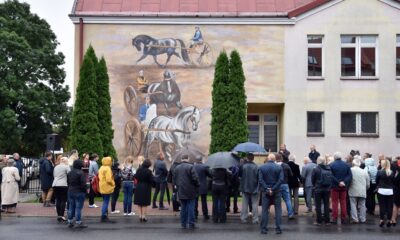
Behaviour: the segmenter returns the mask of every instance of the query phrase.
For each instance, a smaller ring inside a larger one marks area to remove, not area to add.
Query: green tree
[[[64,86],[65,73],[62,67],[64,63],[64,55],[56,50],[58,43],[55,35],[47,22],[31,12],[28,4],[19,2],[15,0],[10,0],[0,4],[0,130],[0,150],[9,153],[17,151],[25,155],[37,155],[45,151],[46,141],[46,134],[52,133],[55,127],[69,125],[65,120],[69,118],[70,111],[67,106],[70,95],[68,87]]]
[[[98,98],[97,96],[98,118],[99,128],[101,132],[101,138],[104,156],[111,156],[114,160],[117,156],[112,142],[114,135],[114,130],[112,129],[111,106],[111,99],[109,91],[109,78],[107,70],[107,64],[103,56],[97,64],[96,73],[96,83]]]
[[[229,102],[226,101],[226,97],[228,96],[229,92],[229,60],[227,55],[225,51],[222,51],[219,55],[216,62],[214,76],[213,86],[212,93],[212,110],[211,114],[212,118],[211,123],[211,134],[210,153],[213,153],[221,151],[229,151],[228,147],[226,144],[226,133],[229,132],[228,119],[229,115],[228,108]]]
[[[76,100],[74,106],[72,117],[71,128],[70,147],[76,149],[80,152],[97,153],[101,156],[103,155],[103,150],[98,123],[97,106],[97,94],[95,85],[96,83],[96,66],[93,62],[93,57],[91,54],[91,49],[90,46],[85,55],[80,70],[80,76],[76,94]]]

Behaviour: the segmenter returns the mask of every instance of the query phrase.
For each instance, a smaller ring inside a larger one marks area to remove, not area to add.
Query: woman
[[[2,178],[1,191],[2,207],[5,208],[5,212],[8,213],[15,213],[16,206],[18,201],[19,193],[18,181],[20,181],[20,178],[18,170],[14,165],[14,160],[12,159],[8,159],[7,161],[7,165],[2,170]]]
[[[228,192],[226,191],[229,187],[230,181],[229,183],[230,175],[227,170],[228,169],[222,168],[214,168],[211,173],[212,177],[212,198],[213,202],[212,213],[213,222],[216,223],[220,222],[221,223],[225,223],[226,221],[226,211],[225,204]]]
[[[73,166],[73,163],[74,161],[79,159],[79,154],[77,150],[76,149],[72,149],[74,150],[71,150],[69,158],[69,165],[72,166]]]
[[[69,203],[68,212],[68,227],[70,228],[74,227],[73,219],[75,218],[76,222],[76,228],[86,228],[87,226],[82,223],[81,218],[81,213],[84,203],[86,192],[86,180],[84,174],[82,170],[83,165],[83,161],[79,160],[73,160],[73,166],[72,170],[68,173],[67,177],[68,189],[68,205]]]
[[[382,227],[385,225],[385,216],[388,221],[385,226],[390,227],[392,224],[391,220],[392,216],[393,204],[393,187],[394,173],[391,169],[391,163],[386,159],[382,159],[380,163],[381,167],[377,174],[376,179],[378,198],[380,213],[380,222],[379,226]]]
[[[391,223],[394,227],[397,223],[397,218],[400,206],[400,156],[396,157],[395,165],[396,169],[394,180],[394,189],[393,187],[394,193],[394,203],[392,215]]]
[[[68,196],[68,189],[67,176],[70,171],[69,163],[68,162],[68,158],[64,157],[63,156],[60,160],[59,164],[54,168],[54,180],[52,185],[54,192],[56,204],[57,218],[58,223],[66,222],[66,218],[64,216],[65,209]]]
[[[108,211],[108,207],[112,193],[114,192],[115,187],[115,183],[111,168],[112,164],[112,158],[110,157],[104,157],[102,160],[102,165],[99,170],[98,174],[99,178],[99,188],[100,192],[102,195],[103,199],[103,203],[101,211],[101,221],[104,222],[110,222],[110,221],[107,215]]]
[[[128,216],[135,215],[135,214],[132,210],[132,200],[134,188],[134,177],[136,173],[136,169],[133,167],[133,163],[134,159],[132,156],[128,156],[125,161],[125,162],[122,167],[121,171],[122,181],[122,186],[124,194],[123,206],[124,212],[124,216]]]
[[[151,202],[151,192],[153,181],[153,177],[152,172],[148,169],[151,165],[151,161],[149,159],[145,159],[140,168],[138,169],[136,173],[135,178],[137,182],[136,193],[134,197],[134,204],[138,206],[139,210],[140,222],[147,222],[146,214],[147,210],[147,208],[150,204]]]
[[[117,214],[121,212],[118,210],[116,210],[116,204],[118,200],[122,183],[121,171],[118,161],[119,160],[115,160],[111,167],[114,180],[115,186],[114,190],[111,196],[111,214]]]

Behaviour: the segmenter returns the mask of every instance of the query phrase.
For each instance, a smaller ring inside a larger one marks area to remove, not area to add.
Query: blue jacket
[[[273,192],[279,191],[282,183],[284,179],[284,175],[283,170],[281,166],[276,164],[272,161],[268,161],[267,163],[259,167],[259,180],[262,191],[267,191],[268,188],[271,188]]]
[[[206,165],[202,163],[196,163],[194,166],[194,168],[198,176],[200,185],[199,189],[199,193],[200,195],[209,193],[208,192],[208,184],[207,177],[210,177],[211,179],[212,175],[211,176],[210,171],[209,166]]]
[[[168,171],[166,165],[166,164],[164,161],[157,159],[154,166],[155,177],[154,179],[156,183],[163,183],[167,182]]]
[[[141,122],[145,120],[146,118],[146,114],[149,107],[149,106],[146,105],[148,104],[143,104],[140,106],[139,113],[139,119]]]
[[[19,160],[15,160],[15,166],[18,170],[20,176],[22,179],[23,167],[24,169],[24,164],[22,160],[23,159],[17,159]]]
[[[195,33],[194,37],[191,39],[194,41],[198,41],[203,40],[202,34],[200,30],[197,30]]]
[[[352,180],[352,173],[350,168],[345,162],[340,159],[336,159],[332,164],[331,162],[330,167],[332,171],[333,177],[333,181],[332,188],[337,188],[339,184],[339,182],[344,181],[344,182],[346,185],[346,187],[348,187]]]
[[[310,159],[313,163],[317,163],[317,160],[320,155],[321,154],[317,151],[313,151],[315,152],[310,152],[309,155],[308,155]]]
[[[52,163],[47,159],[46,158],[42,158],[39,162],[40,166],[40,175],[41,185],[41,189],[45,191],[49,190],[52,186],[53,180],[54,180],[53,173],[54,168]]]

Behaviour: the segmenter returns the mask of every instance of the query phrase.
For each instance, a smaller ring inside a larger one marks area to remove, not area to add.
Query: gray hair
[[[288,158],[289,158],[289,161],[291,161],[295,162],[296,158],[297,157],[293,154],[290,154]]]
[[[333,158],[334,156],[334,160],[342,159],[342,154],[339,152],[335,152]]]
[[[320,156],[320,157],[317,158],[317,164],[321,164],[326,165],[326,161],[325,158]]]

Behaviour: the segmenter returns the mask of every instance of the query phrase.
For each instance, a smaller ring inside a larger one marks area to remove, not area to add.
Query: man
[[[377,186],[376,181],[376,177],[378,170],[375,164],[375,160],[372,158],[372,154],[368,153],[365,153],[364,158],[365,156],[365,166],[364,170],[368,173],[370,180],[370,186],[368,190],[367,189],[366,202],[367,213],[371,215],[374,215],[376,203],[375,196],[376,198],[376,188]]]
[[[68,174],[67,180],[68,182],[68,202],[69,206],[67,211],[68,213],[68,227],[70,228],[74,227],[73,219],[75,218],[76,222],[76,228],[87,228],[87,225],[83,224],[81,220],[81,212],[84,205],[85,196],[86,192],[86,178],[82,170],[83,165],[83,161],[78,159],[73,162],[73,166],[71,170]]]
[[[212,177],[209,170],[210,170],[209,167],[202,162],[202,156],[197,156],[196,158],[196,162],[194,166],[194,168],[198,176],[199,180],[200,187],[199,188],[199,196],[196,197],[195,206],[195,214],[196,218],[197,218],[199,214],[198,207],[198,203],[199,197],[201,198],[202,210],[203,216],[205,220],[209,220],[210,218],[208,213],[207,198],[208,188],[208,184],[207,177]]]
[[[238,213],[238,203],[237,205],[238,200],[240,183],[239,178],[239,167],[237,166],[233,166],[229,168],[230,173],[230,184],[228,188],[228,191],[226,201],[226,212],[230,212],[231,200],[232,197],[233,199],[233,211],[234,213]]]
[[[311,145],[310,148],[310,152],[308,156],[309,156],[310,160],[314,163],[316,163],[318,158],[320,155],[320,154],[317,150],[316,152],[316,148],[315,145]]]
[[[172,164],[168,173],[167,180],[168,183],[171,183],[172,187],[172,193],[173,191],[172,199],[173,211],[175,212],[179,212],[180,205],[179,200],[177,197],[177,189],[176,184],[174,181],[174,171],[176,167],[181,163],[177,161],[174,161]]]
[[[276,160],[277,164],[281,166],[283,170],[284,174],[284,179],[281,185],[281,189],[282,197],[286,205],[289,219],[294,219],[294,211],[292,207],[290,194],[289,190],[289,186],[288,184],[289,178],[293,176],[293,174],[289,165],[283,162],[282,163],[282,158],[280,154],[277,154],[276,156]]]
[[[200,185],[198,177],[193,165],[189,163],[189,155],[182,155],[181,159],[182,163],[175,168],[174,181],[176,183],[178,191],[178,196],[180,200],[181,204],[181,210],[180,215],[181,225],[183,229],[189,228],[190,229],[195,229],[195,199],[198,193],[198,189]]]
[[[312,211],[312,205],[313,191],[312,176],[312,172],[313,170],[316,166],[316,164],[312,162],[311,161],[309,157],[304,157],[304,166],[303,166],[301,174],[303,182],[304,191],[307,209],[307,213],[311,213]]]
[[[144,71],[142,70],[139,71],[139,76],[137,78],[137,82],[139,91],[143,93],[147,93],[148,84],[148,80],[146,79],[144,75]]]
[[[201,34],[200,28],[201,27],[197,26],[195,28],[195,33],[192,39],[192,44],[191,42],[190,48],[191,48],[196,45],[199,44],[201,44],[203,41],[202,32]]]
[[[296,157],[296,156],[291,154],[289,157],[289,161],[288,164],[293,174],[289,179],[289,189],[290,195],[293,199],[292,204],[294,210],[294,214],[297,215],[298,214],[299,204],[299,199],[298,195],[301,179],[300,169],[299,165],[295,163]]]
[[[52,161],[53,155],[51,151],[46,151],[45,156],[46,157],[39,160],[40,168],[40,179],[41,183],[42,195],[43,206],[45,207],[49,207],[53,206],[50,203],[52,198],[53,192],[52,184],[54,179],[53,174],[54,167]]]
[[[93,179],[98,173],[98,165],[97,160],[98,162],[99,156],[95,153],[91,155],[89,166],[89,182],[91,183]],[[89,196],[89,208],[98,208],[98,207],[94,202],[95,195],[96,195],[93,189],[91,184],[90,183]]]
[[[146,95],[148,96],[145,96],[145,104],[143,104],[140,106],[139,113],[139,119],[141,123],[144,123],[146,119],[147,110],[150,108],[150,96]]]
[[[285,144],[281,144],[280,146],[280,150],[279,153],[282,157],[284,163],[288,163],[289,159],[290,151],[289,152],[286,148],[286,145]]]
[[[167,181],[168,171],[166,165],[164,161],[164,156],[162,152],[158,153],[158,157],[155,163],[154,168],[155,175],[154,179],[156,184],[155,187],[155,192],[153,198],[153,208],[158,208],[156,204],[157,198],[159,193],[160,193],[159,204],[159,210],[168,210],[168,208],[164,207],[163,198],[164,200],[164,195],[167,185]]]
[[[369,176],[367,172],[360,168],[361,164],[361,157],[357,155],[353,161],[353,167],[351,168],[352,178],[349,188],[348,192],[350,200],[351,212],[352,223],[366,223],[366,191],[370,186],[370,180]]]
[[[247,159],[244,163],[239,169],[240,189],[242,193],[242,199],[241,220],[243,223],[247,223],[249,202],[252,206],[252,220],[253,224],[258,224],[259,221],[258,216],[258,201],[259,197],[258,193],[259,189],[259,183],[258,166],[254,162],[254,156],[251,152],[247,154]]]
[[[338,205],[340,202],[342,224],[346,224],[347,202],[346,204],[347,188],[352,180],[352,173],[349,166],[342,160],[341,152],[335,152],[334,155],[334,162],[330,166],[332,171],[333,177],[333,182],[331,191],[332,207],[332,223],[336,224],[338,216]]]
[[[318,165],[312,171],[312,184],[314,187],[315,202],[315,206],[317,217],[315,224],[320,226],[324,219],[325,225],[330,225],[330,219],[329,215],[330,215],[329,203],[330,191],[332,184],[332,173],[330,168],[326,161],[324,157],[318,157],[317,162]],[[324,207],[324,211],[322,216],[322,203]]]
[[[19,154],[18,153],[14,153],[13,156],[13,158],[15,162],[15,166],[18,170],[20,178],[22,179],[22,176],[24,165],[23,161],[21,159]],[[19,181],[18,184],[19,188],[21,188],[21,181]]]
[[[276,234],[281,234],[282,232],[280,227],[281,223],[281,192],[280,188],[283,181],[284,176],[282,167],[276,164],[275,163],[275,154],[269,154],[267,158],[267,162],[259,168],[259,180],[262,193],[262,211],[261,230],[261,234],[267,234],[268,228],[269,207],[274,201],[275,210],[275,214]]]

